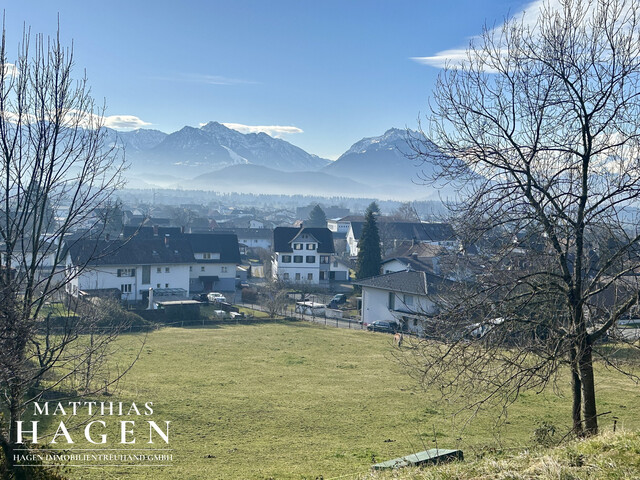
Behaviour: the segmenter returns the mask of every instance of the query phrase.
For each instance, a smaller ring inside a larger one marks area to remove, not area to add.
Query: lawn
[[[555,425],[559,431],[569,428],[570,396],[528,393],[510,410],[507,423],[497,430],[492,414],[476,419],[464,429],[460,417],[450,416],[457,406],[442,404],[434,393],[418,391],[392,358],[393,347],[390,335],[323,327],[302,322],[280,323],[221,325],[204,328],[166,328],[149,333],[141,357],[114,395],[97,400],[143,404],[152,400],[155,420],[170,420],[170,446],[173,450],[173,467],[159,468],[110,467],[104,470],[79,468],[68,471],[69,478],[113,479],[122,478],[171,479],[285,479],[351,477],[367,472],[372,463],[435,447],[434,431],[440,448],[462,448],[468,459],[487,451],[517,449],[530,443],[534,430],[544,422]],[[639,429],[640,421],[634,410],[640,402],[640,391],[634,383],[617,374],[597,372],[600,412],[612,411],[600,421],[607,429],[616,415],[619,427]],[[128,335],[119,340],[130,350],[142,336]]]

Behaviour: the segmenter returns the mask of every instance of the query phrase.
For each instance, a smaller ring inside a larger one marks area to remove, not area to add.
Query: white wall
[[[422,335],[424,332],[423,316],[426,314],[433,314],[435,311],[435,304],[425,296],[409,295],[397,292],[393,292],[395,299],[395,306],[394,310],[390,310],[389,305],[389,290],[385,290],[368,287],[363,287],[362,292],[362,304],[361,317],[364,324],[370,324],[377,320],[403,323],[410,332]]]
[[[142,265],[126,266],[108,266],[88,267],[70,283],[73,295],[78,292],[72,290],[74,286],[80,290],[107,289],[131,290],[130,292],[122,291],[122,300],[136,301],[142,299],[142,292],[147,291],[151,287],[155,289],[160,288],[183,288],[189,295],[189,264],[174,264],[162,265],[151,265],[150,276],[150,283],[142,284]],[[135,276],[117,277],[117,270],[127,268],[135,268]],[[130,287],[122,287],[128,284]]]

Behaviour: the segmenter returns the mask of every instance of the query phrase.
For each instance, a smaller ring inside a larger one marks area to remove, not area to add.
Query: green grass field
[[[224,325],[205,328],[167,328],[149,333],[140,358],[113,396],[98,401],[153,402],[155,420],[170,420],[170,447],[173,451],[173,467],[157,468],[111,467],[103,470],[79,468],[66,471],[70,478],[112,479],[123,478],[170,479],[249,479],[354,478],[367,473],[372,463],[435,447],[434,430],[439,448],[461,448],[470,459],[489,451],[516,451],[530,444],[534,430],[543,422],[555,425],[560,433],[569,429],[570,396],[527,393],[510,409],[506,424],[497,429],[492,415],[482,416],[464,428],[460,418],[450,415],[459,406],[442,404],[435,394],[418,390],[393,359],[390,335],[323,327],[301,322]],[[611,416],[618,416],[618,426],[631,430],[640,428],[640,418],[635,410],[640,403],[640,388],[624,376],[599,369],[597,376],[600,412],[612,411],[600,421],[605,430],[612,424]],[[118,341],[132,352],[142,335],[127,335]]]

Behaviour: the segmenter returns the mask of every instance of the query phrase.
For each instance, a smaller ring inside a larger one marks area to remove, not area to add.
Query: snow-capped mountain
[[[184,177],[192,177],[234,165],[245,164],[259,165],[282,171],[313,171],[327,165],[329,161],[308,153],[301,149],[283,140],[271,137],[265,133],[255,133],[243,134],[216,122],[211,122],[199,128],[185,126],[177,132],[166,135],[162,138],[154,135],[155,140],[161,140],[154,144],[149,137],[149,148],[130,148],[127,152],[133,170],[153,168]],[[125,144],[138,139],[133,135],[124,135]],[[143,142],[137,142],[135,146],[141,146]]]
[[[107,143],[110,145],[115,145],[119,147],[124,147],[127,154],[137,152],[149,150],[163,141],[167,134],[158,130],[150,129],[140,129],[124,132],[117,131],[112,129],[106,128],[107,136]]]
[[[413,132],[392,128],[380,136],[376,137],[365,138],[357,142],[334,162],[326,166],[322,171],[333,175],[347,177],[376,186],[399,184],[408,184],[419,179],[423,167],[421,163],[408,158],[411,150],[407,142],[408,134]]]

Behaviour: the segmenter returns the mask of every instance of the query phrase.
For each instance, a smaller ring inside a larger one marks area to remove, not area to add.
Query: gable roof
[[[409,267],[410,270],[418,271],[429,272],[433,273],[434,269],[434,264],[432,258],[424,257],[410,257],[396,257],[388,258],[382,261],[381,266],[394,261],[397,261]]]
[[[289,253],[293,252],[291,242],[300,235],[307,233],[317,240],[318,244],[317,253],[335,253],[332,233],[328,228],[322,227],[305,227],[301,228],[289,227],[276,227],[273,232],[273,248],[275,252],[284,253]]]
[[[417,295],[425,295],[435,293],[439,287],[445,284],[452,284],[449,280],[427,272],[407,270],[366,278],[352,283],[356,285],[384,290]]]
[[[238,240],[236,234],[232,233],[199,233],[183,234],[181,237],[189,242],[194,253],[220,253],[220,259],[210,260],[197,260],[198,263],[231,263],[240,264],[240,258]]]
[[[166,238],[152,237],[154,238],[134,237],[128,240],[100,240],[82,239],[71,243],[68,248],[68,252],[74,265],[120,265],[124,266],[135,265],[166,264],[182,264],[195,262],[190,243],[178,237]]]

